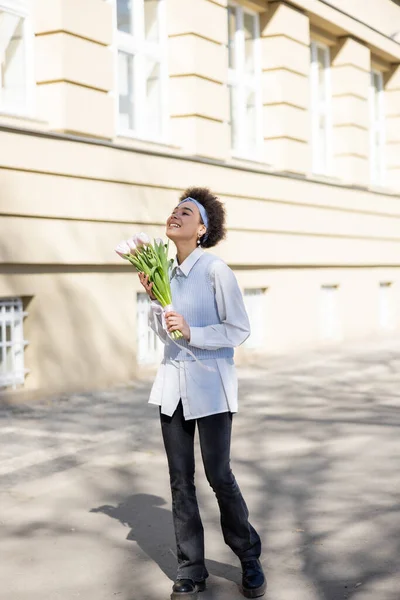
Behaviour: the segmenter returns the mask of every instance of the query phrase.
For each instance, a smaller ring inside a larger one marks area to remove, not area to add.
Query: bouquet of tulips
[[[153,245],[148,235],[144,233],[140,233],[135,235],[127,241],[123,241],[118,244],[115,250],[121,257],[127,260],[136,268],[138,272],[142,272],[149,276],[149,282],[153,283],[152,292],[165,310],[167,306],[169,310],[173,310],[171,290],[169,276],[169,269],[173,261],[168,259],[168,252],[169,244],[165,244],[163,240],[159,238],[154,240]],[[183,337],[181,331],[174,331],[170,335],[175,340]]]

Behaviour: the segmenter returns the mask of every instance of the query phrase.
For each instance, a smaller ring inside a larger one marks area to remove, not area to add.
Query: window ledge
[[[49,131],[49,126],[48,122],[38,119],[32,116],[8,112],[0,109],[0,125],[9,126],[15,126],[22,127],[27,129],[45,131]]]
[[[367,185],[366,183],[366,189],[378,193],[386,192],[392,188],[388,188],[390,187],[383,184],[372,183],[368,183]]]
[[[371,192],[379,194],[381,193],[388,194],[392,193],[398,195],[395,189],[383,184],[375,184],[368,182],[364,184],[348,179],[341,178],[337,176],[317,174],[310,172],[304,178],[317,182],[332,184],[342,186],[356,190]]]
[[[178,152],[182,149],[178,146],[170,143],[163,139],[158,140],[141,137],[140,136],[128,133],[117,133],[115,138],[115,142],[128,148],[134,148],[146,150],[155,150],[160,149],[165,151],[166,149],[174,152]]]
[[[249,156],[241,155],[237,153],[232,153],[230,157],[230,161],[232,164],[243,165],[247,164],[260,166],[272,169],[273,167],[267,163],[265,163],[262,159],[255,156]]]
[[[318,173],[310,172],[305,174],[305,179],[310,179],[317,182],[328,183],[330,183],[338,185],[344,184],[344,180],[336,176],[335,176],[328,174],[324,174]],[[351,185],[350,181],[347,183]]]

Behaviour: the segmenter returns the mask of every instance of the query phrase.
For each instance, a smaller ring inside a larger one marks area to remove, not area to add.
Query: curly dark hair
[[[196,200],[205,208],[209,221],[207,231],[207,237],[205,241],[203,236],[200,240],[200,246],[204,248],[210,248],[217,245],[222,240],[226,237],[226,230],[225,221],[226,215],[225,208],[221,201],[207,188],[203,187],[191,187],[186,189],[179,199],[181,201],[188,197],[190,197]]]

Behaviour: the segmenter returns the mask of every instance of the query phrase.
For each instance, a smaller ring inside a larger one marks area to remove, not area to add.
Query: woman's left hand
[[[185,340],[189,342],[190,340],[190,328],[183,316],[178,313],[172,311],[165,314],[165,319],[167,327],[169,333],[179,330],[182,334]]]

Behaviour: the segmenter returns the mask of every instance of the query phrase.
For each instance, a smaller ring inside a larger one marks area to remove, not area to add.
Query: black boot
[[[264,595],[267,587],[266,581],[260,561],[257,559],[242,561],[242,589],[243,595],[247,598],[256,598]]]
[[[205,580],[198,582],[196,582],[191,579],[177,579],[174,584],[171,596],[171,600],[195,600],[197,597],[197,592],[201,592],[205,590],[206,586]]]

